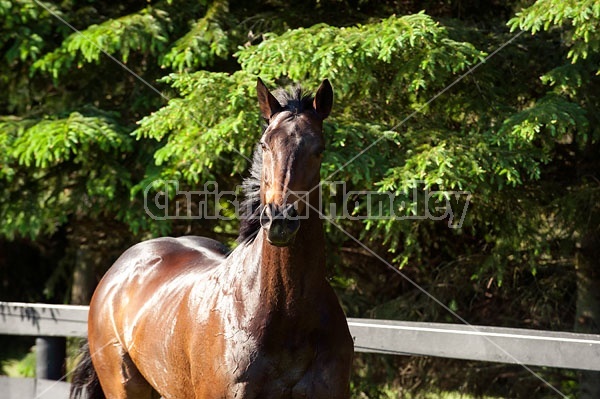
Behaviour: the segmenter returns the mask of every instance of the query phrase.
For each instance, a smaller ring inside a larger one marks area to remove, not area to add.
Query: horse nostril
[[[267,228],[270,226],[273,216],[273,207],[271,203],[269,203],[264,206],[260,214],[260,224],[263,228]]]
[[[286,222],[286,227],[291,234],[294,234],[298,230],[300,223],[297,210],[294,204],[290,204],[285,207],[283,214],[284,213],[285,218]]]
[[[298,214],[297,210],[294,204],[290,204],[285,208],[284,213],[286,219],[293,218],[293,219],[297,218]]]

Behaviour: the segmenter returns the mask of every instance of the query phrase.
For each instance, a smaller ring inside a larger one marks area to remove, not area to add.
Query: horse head
[[[302,96],[299,88],[291,95],[285,92],[271,93],[262,81],[258,78],[257,91],[261,114],[268,124],[260,140],[262,151],[262,164],[260,188],[260,196],[262,208],[261,216],[261,225],[267,233],[267,240],[272,244],[278,246],[287,246],[291,244],[300,226],[301,220],[308,215],[315,204],[314,199],[319,192],[313,193],[320,183],[320,166],[325,143],[323,135],[323,121],[330,113],[333,101],[333,91],[328,79],[322,82],[314,97]]]

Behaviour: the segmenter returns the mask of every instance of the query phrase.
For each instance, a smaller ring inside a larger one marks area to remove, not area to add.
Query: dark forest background
[[[393,220],[337,220],[340,226],[471,324],[600,333],[600,159],[598,155],[600,132],[600,3],[591,0],[485,1],[410,1],[328,0],[291,3],[277,0],[249,2],[167,0],[161,1],[60,1],[0,0],[0,301],[86,304],[98,280],[121,252],[138,241],[161,235],[202,234],[235,246],[237,220],[153,220],[144,209],[144,191],[159,192],[160,181],[177,180],[181,189],[201,189],[206,181],[216,181],[221,189],[232,190],[248,175],[249,158],[261,132],[255,89],[257,75],[272,87],[298,82],[313,90],[324,77],[331,80],[335,93],[334,111],[325,128],[328,139],[322,178],[346,183],[346,190],[391,193],[406,206],[382,209],[404,217]],[[357,355],[352,385],[354,398],[429,397],[442,391],[478,397],[546,398],[556,394],[520,366],[396,356]],[[327,223],[328,273],[348,316],[453,323],[458,320],[335,226]],[[599,373],[535,368],[538,373],[570,397],[595,398],[600,396]],[[457,209],[469,205],[463,222],[450,228],[448,220],[414,219],[428,210],[434,214],[447,197]],[[0,336],[1,358],[22,358],[33,344],[28,340]],[[330,190],[327,198],[360,216],[369,210],[363,196],[347,199]],[[178,206],[193,207],[172,195],[170,213]],[[471,193],[470,201],[452,196],[456,190]],[[377,143],[344,167],[357,153]]]

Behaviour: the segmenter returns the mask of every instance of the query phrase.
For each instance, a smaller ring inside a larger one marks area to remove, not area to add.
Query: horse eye
[[[267,150],[267,145],[262,141],[260,141],[259,144],[261,146],[262,150]]]

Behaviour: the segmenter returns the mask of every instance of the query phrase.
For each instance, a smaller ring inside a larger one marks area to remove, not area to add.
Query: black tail
[[[101,388],[97,374],[92,364],[90,351],[88,343],[86,342],[81,349],[80,359],[73,374],[70,390],[69,399],[106,399]]]

